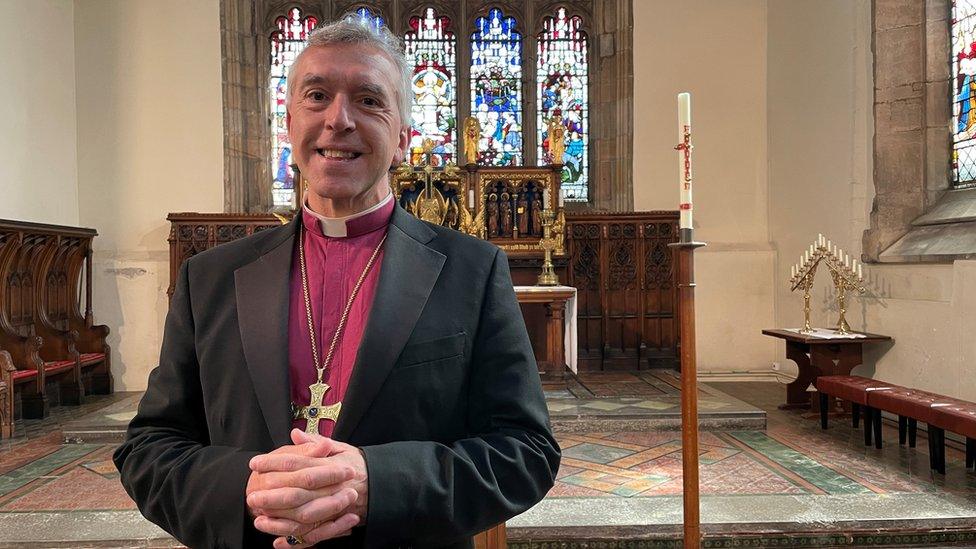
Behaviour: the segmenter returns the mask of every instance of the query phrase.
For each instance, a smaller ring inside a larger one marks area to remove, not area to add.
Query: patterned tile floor
[[[565,382],[544,384],[554,432],[582,434],[595,431],[651,431],[676,430],[680,428],[680,380],[670,371],[653,370],[640,372],[600,372],[582,373],[577,378]],[[698,396],[700,427],[703,431],[739,429],[762,430],[766,428],[766,413],[761,409],[707,385],[700,385]]]
[[[864,448],[860,431],[851,428],[849,418],[836,418],[824,432],[813,414],[776,409],[785,394],[782,386],[774,383],[716,383],[699,388],[702,399],[725,394],[763,409],[768,415],[767,429],[702,432],[700,450],[704,524],[746,522],[763,508],[788,517],[791,506],[807,509],[815,504],[826,515],[843,521],[843,512],[864,507],[882,518],[937,520],[936,524],[970,524],[976,532],[976,473],[964,471],[962,452],[956,447],[948,448],[948,473],[944,476],[929,472],[924,435],[914,451],[898,446],[894,427],[885,427],[885,449]],[[121,488],[110,456],[116,444],[62,444],[62,426],[87,413],[126,414],[118,409],[122,400],[135,401],[135,394],[122,394],[96,398],[79,409],[55,408],[51,419],[19,422],[14,438],[0,443],[0,544],[23,546],[27,539],[82,545],[80,540],[96,544],[108,534],[93,525],[115,522],[128,525],[107,538],[165,539],[165,535],[140,519],[134,505]],[[540,507],[510,521],[509,536],[514,544],[527,536],[539,537],[539,528],[552,529],[582,521],[599,525],[622,524],[642,525],[640,532],[667,531],[680,523],[681,465],[680,433],[671,431],[558,433],[564,456],[556,484]],[[646,399],[676,395],[674,385],[654,374],[636,384],[632,374],[615,374],[596,378],[585,376],[565,393],[549,394],[550,404],[581,396]],[[32,527],[53,520],[65,525],[59,533]],[[632,521],[627,513],[641,513]],[[885,504],[898,506],[886,511]]]

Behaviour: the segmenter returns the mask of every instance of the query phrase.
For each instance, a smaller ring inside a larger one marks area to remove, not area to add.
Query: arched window
[[[505,17],[500,9],[490,9],[487,17],[478,17],[475,22],[475,31],[471,36],[471,66],[470,70],[471,96],[471,113],[479,119],[482,133],[479,145],[479,163],[499,166],[518,165],[522,164],[522,36],[517,30],[517,23],[514,17]]]
[[[588,197],[588,47],[586,34],[581,31],[582,21],[578,15],[568,19],[565,8],[559,8],[554,17],[548,17],[543,20],[544,31],[537,36],[537,159],[540,164],[551,163],[563,163],[562,188],[568,200],[586,201]],[[559,118],[565,128],[565,152],[562,159],[553,159],[549,153],[548,122],[554,116]]]
[[[271,63],[270,68],[270,96],[272,162],[271,166],[273,206],[288,206],[293,203],[295,183],[291,167],[291,146],[287,136],[286,115],[287,73],[298,54],[304,47],[309,33],[318,24],[318,20],[312,16],[303,17],[300,8],[291,8],[287,14],[276,19],[276,30],[271,33],[270,40]]]
[[[404,48],[407,59],[413,65],[412,86],[414,101],[412,109],[411,132],[409,147],[410,164],[420,163],[423,157],[423,139],[429,139],[433,142],[432,159],[433,165],[442,165],[449,162],[457,163],[457,102],[456,39],[454,33],[448,30],[451,20],[447,17],[438,17],[433,8],[427,8],[421,16],[411,17],[409,21],[410,30],[404,35]]]
[[[952,92],[953,116],[951,125],[952,137],[952,165],[953,185],[958,186],[967,186],[976,184],[976,0],[954,0],[952,7]]]

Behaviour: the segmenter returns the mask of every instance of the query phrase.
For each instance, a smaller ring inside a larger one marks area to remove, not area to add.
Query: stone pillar
[[[632,36],[633,26],[632,9],[630,1],[596,0],[594,4],[594,35],[589,38],[598,56],[591,73],[592,89],[590,110],[591,132],[590,144],[591,178],[591,204],[594,209],[614,211],[633,211],[633,69]]]

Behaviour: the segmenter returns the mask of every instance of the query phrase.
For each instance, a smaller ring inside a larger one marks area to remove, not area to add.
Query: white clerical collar
[[[307,198],[303,203],[303,210],[308,214],[312,216],[319,221],[319,225],[324,236],[331,237],[346,237],[348,233],[347,222],[367,215],[379,210],[388,204],[394,198],[392,192],[388,192],[387,196],[378,203],[366,210],[342,217],[326,217],[310,209],[307,203]]]

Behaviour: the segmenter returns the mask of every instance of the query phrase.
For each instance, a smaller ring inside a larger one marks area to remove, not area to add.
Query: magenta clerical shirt
[[[387,198],[368,210],[345,218],[324,218],[304,205],[302,215],[306,262],[313,319],[320,361],[324,361],[346,304],[373,251],[386,233],[395,204],[391,193]],[[328,406],[342,400],[347,389],[377,286],[383,254],[382,248],[350,309],[349,316],[323,380],[331,389],[325,394],[324,405]],[[293,257],[290,285],[290,309],[288,326],[290,387],[291,401],[300,406],[308,406],[310,397],[309,387],[317,378],[312,353],[302,285],[297,245]],[[333,421],[319,421],[319,433],[331,437],[334,427]],[[306,420],[293,420],[293,427],[305,430]]]

